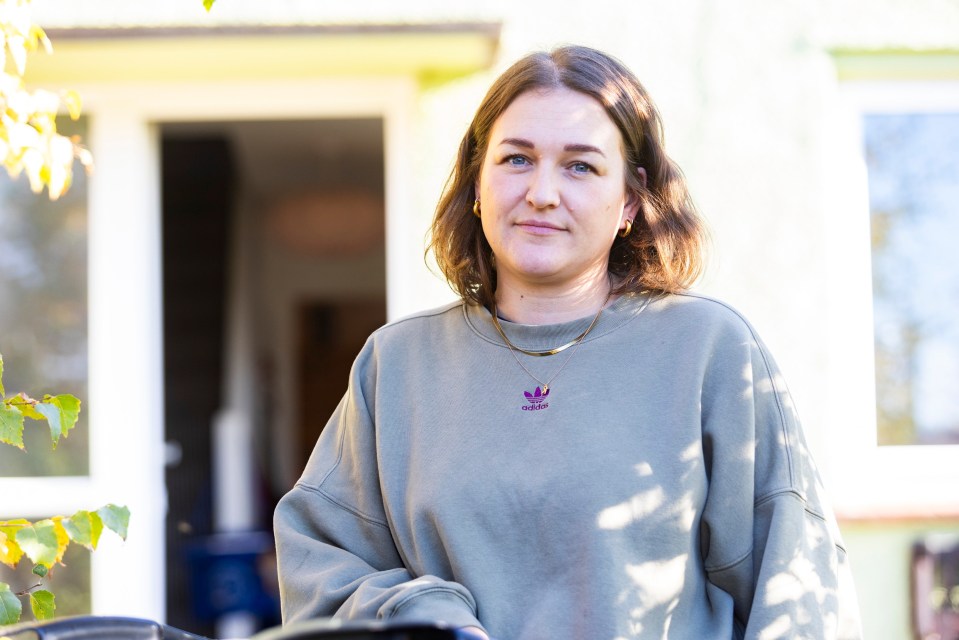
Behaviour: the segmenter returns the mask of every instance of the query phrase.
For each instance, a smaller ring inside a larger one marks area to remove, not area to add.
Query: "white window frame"
[[[869,198],[861,116],[872,113],[916,113],[959,112],[959,79],[943,80],[872,80],[842,82],[832,118],[826,125],[830,148],[823,158],[829,185],[830,227],[828,259],[833,285],[830,291],[830,353],[828,414],[833,422],[829,435],[829,469],[839,516],[852,519],[959,517],[959,445],[927,445],[879,446],[877,434]]]

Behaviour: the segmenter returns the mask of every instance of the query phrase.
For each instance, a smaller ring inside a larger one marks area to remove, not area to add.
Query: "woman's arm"
[[[703,390],[703,441],[709,476],[709,493],[702,518],[704,564],[710,582],[733,601],[735,616],[746,637],[805,638],[854,640],[861,637],[858,610],[849,565],[836,521],[826,501],[818,473],[807,446],[792,400],[776,365],[750,326],[747,333],[718,344]]]
[[[283,622],[329,616],[351,619],[399,619],[446,622],[452,625],[481,627],[472,595],[460,584],[427,575],[414,575],[405,565],[390,530],[380,490],[375,445],[375,426],[368,401],[376,392],[371,340],[355,362],[347,392],[326,426],[297,485],[277,504],[274,521]]]

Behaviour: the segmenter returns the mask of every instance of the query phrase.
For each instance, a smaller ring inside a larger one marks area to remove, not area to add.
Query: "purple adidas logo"
[[[548,384],[544,392],[540,387],[537,387],[533,393],[524,390],[524,396],[529,404],[521,407],[523,411],[532,411],[548,409],[549,405],[546,400],[550,392]]]

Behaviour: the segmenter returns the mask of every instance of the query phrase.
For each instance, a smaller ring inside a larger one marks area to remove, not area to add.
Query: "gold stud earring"
[[[472,208],[473,213],[476,217],[481,218],[481,208],[480,201],[481,200],[477,199],[474,201],[473,210]]]
[[[618,236],[622,238],[626,237],[631,233],[632,227],[632,222],[630,219],[626,219],[625,224],[626,225],[624,229],[618,232]]]

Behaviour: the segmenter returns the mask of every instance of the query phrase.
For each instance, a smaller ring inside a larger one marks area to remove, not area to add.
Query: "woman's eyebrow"
[[[592,145],[584,144],[569,144],[564,146],[564,150],[568,151],[577,152],[587,152],[596,153],[604,157],[606,156],[601,149]]]
[[[525,139],[517,138],[506,138],[501,140],[499,144],[502,145],[506,144],[507,145],[517,146],[523,148],[534,149],[535,145],[530,141]]]
[[[606,156],[601,149],[593,145],[572,143],[564,146],[564,150],[570,152],[587,152],[596,153],[604,157]],[[534,149],[535,147],[534,143],[528,140],[520,138],[505,138],[498,144],[502,145],[506,144],[523,148]]]

